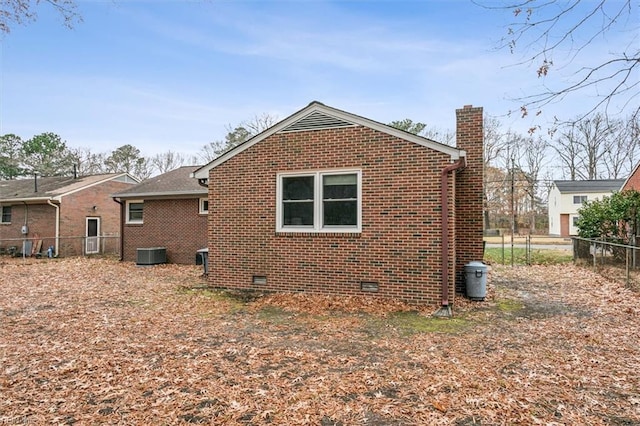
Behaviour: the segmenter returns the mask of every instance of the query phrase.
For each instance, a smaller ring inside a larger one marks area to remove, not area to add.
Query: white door
[[[85,250],[85,254],[95,254],[100,252],[100,218],[86,217],[86,227]]]

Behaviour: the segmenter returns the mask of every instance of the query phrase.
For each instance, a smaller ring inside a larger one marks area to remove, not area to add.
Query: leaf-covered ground
[[[458,301],[453,320],[431,319],[432,306],[418,313],[401,304],[378,302],[370,298],[336,298],[301,295],[277,295],[245,299],[205,289],[200,267],[166,265],[146,268],[104,259],[29,260],[0,258],[0,424],[204,424],[431,425],[629,425],[640,424],[640,295],[587,270],[569,265],[540,267],[494,268],[489,277],[489,296],[487,302]]]

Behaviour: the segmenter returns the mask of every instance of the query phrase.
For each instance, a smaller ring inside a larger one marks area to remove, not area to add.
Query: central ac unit
[[[151,248],[137,248],[137,265],[152,265],[166,263],[166,247],[155,247]]]

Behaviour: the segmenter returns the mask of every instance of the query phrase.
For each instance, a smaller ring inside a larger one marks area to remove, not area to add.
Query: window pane
[[[143,217],[143,203],[130,203],[129,206],[129,221],[142,221]]]
[[[324,219],[323,226],[333,226],[346,225],[357,226],[357,201],[323,201],[323,208]]]
[[[346,185],[350,184],[354,185],[357,184],[357,176],[354,174],[347,174],[343,175],[325,175],[323,178],[324,185]]]
[[[313,226],[314,222],[313,212],[314,208],[314,202],[285,202],[283,205],[284,216],[283,221],[283,226]]]
[[[314,176],[298,176],[294,177],[285,177],[282,179],[283,187],[283,200],[313,200],[314,196]]]
[[[357,176],[353,173],[348,175],[329,175],[323,177],[323,199],[327,200],[332,199],[357,199]]]
[[[2,213],[1,222],[6,223],[10,223],[11,221],[11,206],[6,206],[2,207]]]

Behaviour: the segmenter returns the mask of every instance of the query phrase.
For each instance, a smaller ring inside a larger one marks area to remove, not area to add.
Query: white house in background
[[[578,217],[578,211],[584,202],[596,200],[620,190],[625,182],[624,178],[615,180],[597,180],[577,181],[555,180],[552,185],[549,195],[548,207],[549,221],[549,234],[565,237],[573,235],[577,235],[578,231],[575,224]]]

